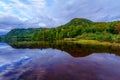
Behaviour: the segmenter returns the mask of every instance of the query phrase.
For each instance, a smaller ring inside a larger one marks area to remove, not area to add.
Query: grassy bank
[[[31,45],[35,45],[33,46],[40,45],[38,46],[43,45],[54,44],[54,45],[59,44],[63,43],[62,44],[66,43],[70,44],[68,43],[72,43],[84,45],[93,45],[98,46],[96,45],[101,46],[109,46],[120,47],[120,43],[112,42],[103,41],[93,40],[88,40],[80,39],[78,40],[72,40],[74,41],[70,40],[66,41],[67,40],[59,40],[51,42],[41,41],[29,41],[15,42],[14,42],[8,44],[17,45],[15,46],[23,45],[24,47],[24,45],[28,46]]]
[[[113,53],[119,55],[120,55],[120,44],[118,43],[103,42],[94,40],[81,40],[71,41],[67,41],[61,40],[63,41],[58,41],[53,43],[47,42],[30,41],[19,42],[15,43],[8,43],[14,48],[20,49],[22,48],[27,49],[25,48],[36,49],[42,49],[51,48],[61,50],[69,53],[73,56],[79,56],[77,55],[82,56],[86,56],[92,53],[108,53],[106,52],[111,53]]]
[[[51,42],[37,41],[29,41],[15,42],[9,43],[7,44],[17,45],[15,46],[23,45],[23,46],[36,45],[34,46],[38,45],[41,46],[39,45],[44,45],[53,44],[51,45],[55,44],[53,45],[61,44],[59,45],[63,44],[67,44],[65,43],[69,44],[73,43],[74,44],[89,45],[93,45],[98,46],[96,45],[100,46],[98,45],[105,46],[118,46],[116,47],[120,46],[120,43],[116,43],[104,42],[99,41],[95,40],[82,40],[72,41],[68,41],[60,40],[62,41],[58,41],[51,43]]]
[[[120,47],[120,43],[118,43],[112,42],[114,43],[110,42],[103,41],[91,40],[87,40],[79,39],[81,40],[71,41],[69,42],[73,42],[79,44],[88,45],[86,44],[91,45],[98,45],[107,46],[111,46]]]

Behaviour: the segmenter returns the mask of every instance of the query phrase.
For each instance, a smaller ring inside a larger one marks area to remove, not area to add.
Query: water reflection
[[[113,53],[119,55],[120,55],[120,47],[111,46],[107,46],[106,44],[106,46],[98,45],[90,45],[86,44],[86,45],[71,43],[72,42],[68,43],[69,42],[65,43],[67,42],[54,43],[50,44],[52,43],[41,43],[37,42],[39,43],[33,43],[25,44],[27,43],[18,44],[20,43],[16,44],[18,43],[13,44],[9,44],[14,48],[19,49],[23,48],[24,49],[28,48],[33,49],[43,49],[47,48],[45,49],[50,48],[61,50],[66,52],[70,54],[71,56],[76,57],[84,57],[89,55],[93,53]]]
[[[43,49],[15,49],[11,47],[8,45],[2,43],[1,45],[0,43],[0,80],[119,80],[120,76],[120,68],[119,70],[120,64],[120,57],[115,55],[116,54],[102,53],[94,53],[90,55],[85,57],[76,57],[72,56],[66,52],[61,50],[51,48]],[[90,54],[90,52],[88,53]],[[80,50],[80,47],[79,48]]]

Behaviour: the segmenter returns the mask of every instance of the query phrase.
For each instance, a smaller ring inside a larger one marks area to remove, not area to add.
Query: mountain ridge
[[[73,19],[64,25],[59,26],[55,28],[39,28],[23,29],[14,29],[9,32],[6,34],[4,39],[8,41],[8,40],[13,41],[48,41],[63,40],[65,38],[69,38],[86,39],[97,40],[110,41],[114,41],[119,42],[120,34],[119,36],[120,30],[120,21],[106,22],[94,22],[90,20],[83,18],[75,18]]]

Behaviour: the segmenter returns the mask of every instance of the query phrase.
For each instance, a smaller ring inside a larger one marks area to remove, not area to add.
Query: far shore
[[[68,43],[74,43],[84,45],[95,45],[108,46],[120,47],[120,43],[112,42],[103,41],[93,40],[88,40],[80,39],[78,40],[58,40],[54,42],[40,41],[28,41],[14,42],[10,42],[10,44],[21,45],[22,44],[23,45],[36,44],[50,44],[55,43],[53,44],[58,43],[65,43],[63,42]]]
[[[81,40],[72,41],[72,42],[80,44],[87,44],[91,45],[89,44],[93,45],[97,45],[110,46],[120,47],[120,43],[112,42],[103,41],[91,40],[85,40],[81,39]]]

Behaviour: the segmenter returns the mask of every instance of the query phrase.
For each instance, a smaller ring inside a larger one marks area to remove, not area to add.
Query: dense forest
[[[74,18],[76,19],[72,19],[71,21],[64,25],[59,26],[55,28],[37,28],[21,29],[14,29],[7,33],[3,38],[3,40],[8,42],[11,41],[48,41],[52,42],[58,40],[80,40],[78,39],[93,40],[105,41],[114,42],[120,42],[120,21],[106,22],[95,22],[82,18]]]

